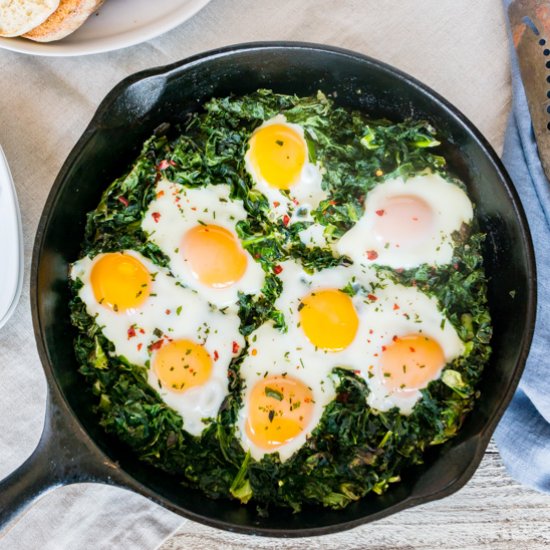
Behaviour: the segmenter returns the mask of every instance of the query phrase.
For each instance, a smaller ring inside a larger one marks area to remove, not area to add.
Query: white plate
[[[2,149],[0,146],[0,256],[3,265],[0,269],[0,328],[5,324],[15,309],[21,292],[23,275],[23,257],[21,223],[19,209],[15,189],[8,165]]]
[[[149,40],[166,32],[183,23],[207,4],[211,0],[106,0],[104,5],[81,26],[77,31],[60,41],[45,43],[34,42],[23,38],[0,38],[0,48],[35,55],[60,57],[93,54],[119,49]]]

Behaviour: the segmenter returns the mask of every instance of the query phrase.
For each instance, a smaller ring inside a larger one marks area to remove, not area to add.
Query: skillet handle
[[[120,472],[116,466],[101,453],[70,414],[66,407],[58,405],[50,390],[48,395],[44,427],[39,443],[31,455],[21,466],[0,482],[0,530],[4,527],[31,503],[46,492],[60,485],[90,481],[99,481],[112,484],[123,485]]]

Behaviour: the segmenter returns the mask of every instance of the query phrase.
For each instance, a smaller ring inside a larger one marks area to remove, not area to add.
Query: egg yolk
[[[250,156],[253,166],[269,186],[279,189],[289,189],[298,182],[302,169],[307,158],[307,152],[305,140],[296,130],[289,126],[275,123],[263,127],[254,132],[250,140]]]
[[[386,387],[392,391],[406,391],[422,389],[427,386],[430,381],[437,377],[440,371],[445,366],[445,359],[444,354],[439,344],[431,338],[420,334],[412,334],[397,338],[389,345],[383,348],[380,364]]]
[[[316,291],[303,298],[299,307],[300,325],[306,336],[314,346],[329,351],[340,351],[347,347],[354,339],[358,329],[359,321],[357,313],[350,297],[342,291],[335,289],[325,289]]]
[[[149,272],[139,260],[132,256],[117,252],[115,253],[107,253],[98,258],[94,263],[91,272],[91,285],[96,299],[100,304],[117,312],[122,312],[128,309],[139,307],[149,296],[151,289],[151,277]]]
[[[161,347],[156,354],[153,363],[154,370],[163,388],[179,393],[184,392],[193,387],[202,385],[210,378],[212,367],[212,358],[203,346],[192,341],[185,340],[175,340]]]
[[[388,198],[376,212],[373,227],[374,236],[383,246],[387,243],[401,247],[409,247],[414,246],[425,240],[433,234],[434,214],[430,205],[420,197],[409,195],[400,195]]]
[[[304,431],[309,424],[312,416],[314,403],[312,391],[302,382],[294,378],[273,375],[259,381],[252,389],[249,400],[249,411],[245,429],[250,440],[259,447],[266,449],[274,449],[293,439]]]
[[[184,261],[188,262],[195,278],[205,285],[214,288],[225,288],[237,282],[245,273],[247,265],[247,257],[235,235],[225,228],[215,225],[198,225],[187,231],[183,238],[182,245],[182,250]]]

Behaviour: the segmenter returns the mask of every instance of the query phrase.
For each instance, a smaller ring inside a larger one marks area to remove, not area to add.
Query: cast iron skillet
[[[347,529],[450,494],[462,487],[477,468],[495,427],[517,386],[528,352],[534,324],[536,296],[533,250],[523,210],[509,179],[491,147],[466,118],[434,92],[407,75],[368,57],[336,48],[300,43],[257,43],[230,47],[200,55],[169,66],[145,71],[124,80],[107,96],[60,171],[48,198],[39,224],[34,247],[31,281],[32,310],[37,344],[49,387],[45,428],[37,449],[23,465],[0,484],[0,524],[5,523],[25,505],[47,489],[62,484],[91,481],[112,484],[131,489],[188,518],[220,528],[251,534],[282,536],[317,535]],[[425,465],[410,471],[383,496],[371,495],[340,512],[310,507],[294,515],[285,510],[273,511],[268,518],[261,518],[250,508],[225,500],[213,501],[199,492],[179,487],[173,478],[137,461],[128,450],[104,433],[92,411],[92,401],[78,372],[72,344],[74,332],[69,322],[67,278],[68,264],[78,257],[87,212],[95,208],[106,185],[121,174],[138,153],[143,141],[163,122],[178,122],[210,97],[249,93],[263,86],[282,93],[313,94],[319,89],[335,95],[337,103],[366,111],[375,117],[428,119],[444,138],[443,151],[457,175],[466,183],[476,204],[481,229],[487,233],[485,256],[490,281],[489,296],[494,323],[494,353],[480,384],[481,396],[458,437],[430,453]]]

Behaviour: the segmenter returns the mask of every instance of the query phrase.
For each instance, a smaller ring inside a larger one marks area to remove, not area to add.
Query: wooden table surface
[[[293,539],[255,538],[229,533],[187,521],[156,550],[242,550],[246,549],[263,550],[392,550],[429,549],[462,550],[486,549],[495,550],[541,550],[550,548],[550,496],[522,487],[508,476],[495,446],[491,445],[475,475],[460,491],[444,499],[404,511],[376,522],[341,533],[321,537]]]

